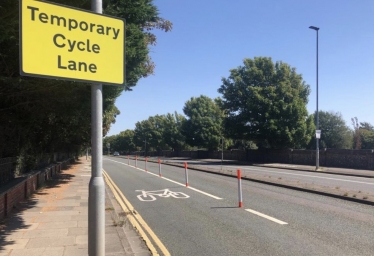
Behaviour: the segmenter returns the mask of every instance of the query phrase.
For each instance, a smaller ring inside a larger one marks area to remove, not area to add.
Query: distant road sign
[[[321,134],[321,130],[316,130],[316,138],[319,139],[320,139]]]
[[[120,85],[125,85],[125,21],[121,19],[52,3],[38,0],[21,0],[20,13],[21,20],[20,25],[20,71],[21,75],[53,78],[89,82],[93,82]]]

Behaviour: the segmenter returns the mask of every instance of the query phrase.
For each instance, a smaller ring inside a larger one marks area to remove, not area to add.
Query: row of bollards
[[[238,192],[239,206],[240,208],[243,207],[242,185],[241,178],[241,170],[239,169],[237,170],[238,188]],[[184,162],[185,176],[185,186],[187,187],[189,186],[188,177],[188,166],[187,162]],[[159,172],[159,177],[162,177],[161,169],[161,162],[160,158],[158,158]],[[147,167],[148,157],[145,157],[145,171],[148,172]],[[138,156],[135,156],[135,166],[137,169],[137,164]],[[128,165],[130,165],[130,158],[131,157],[127,156],[128,160]]]

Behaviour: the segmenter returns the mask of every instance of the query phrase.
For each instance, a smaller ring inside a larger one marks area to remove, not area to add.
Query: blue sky
[[[242,65],[244,58],[252,58],[260,56],[271,57],[273,61],[283,61],[296,68],[298,74],[302,74],[304,81],[312,87],[307,108],[310,114],[316,110],[316,32],[308,26],[319,26],[319,110],[340,112],[347,124],[352,128],[350,118],[357,117],[360,122],[366,121],[374,125],[373,104],[374,90],[374,0],[244,0],[187,0],[155,0],[155,5],[159,8],[160,16],[171,21],[174,29],[167,33],[156,31],[158,40],[157,45],[151,48],[151,56],[156,65],[155,75],[140,80],[132,92],[123,92],[115,103],[121,112],[107,135],[115,135],[127,129],[134,129],[136,122],[144,120],[151,116],[177,112],[181,114],[185,102],[191,98],[203,95],[213,98],[221,96],[217,91],[221,84],[221,78],[229,76],[229,70]]]

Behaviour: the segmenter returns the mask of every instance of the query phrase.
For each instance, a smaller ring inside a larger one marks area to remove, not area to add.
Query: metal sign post
[[[89,209],[88,224],[89,242],[88,240],[89,248],[89,256],[105,256],[105,187],[102,172],[102,157],[103,153],[102,146],[102,84],[93,84],[91,88],[91,94],[92,104],[91,108],[92,118],[91,116],[92,122],[91,134],[92,140],[92,171],[89,186]]]
[[[105,256],[105,188],[102,173],[102,163],[103,149],[102,140],[103,106],[102,83],[114,85],[125,86],[125,23],[123,19],[102,15],[102,0],[91,0],[92,12],[45,1],[20,0],[20,74],[24,76],[42,77],[52,79],[59,79],[77,82],[93,83],[91,87],[91,113],[92,171],[89,185],[88,242],[88,251],[90,256]],[[75,44],[67,44],[68,40]]]
[[[102,91],[102,84],[92,84],[91,89],[91,118],[92,126],[91,130],[92,144],[92,171],[89,186],[89,218],[88,227],[89,239],[88,243],[89,247],[88,250],[90,256],[105,256],[105,186],[102,174],[102,157],[103,153],[102,146],[102,110],[103,106]],[[101,0],[91,0],[91,6],[93,12],[102,13],[102,4]]]

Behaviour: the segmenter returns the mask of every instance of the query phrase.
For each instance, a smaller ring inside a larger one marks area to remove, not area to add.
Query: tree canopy
[[[0,2],[0,141],[0,157],[27,155],[30,159],[29,164],[31,168],[36,161],[44,155],[59,151],[70,152],[77,152],[82,148],[90,145],[91,102],[90,85],[68,81],[23,77],[19,76],[19,1],[5,0]],[[115,105],[116,98],[125,90],[131,90],[140,78],[146,77],[154,72],[154,64],[149,55],[149,45],[156,45],[156,37],[151,31],[155,29],[170,31],[172,27],[172,23],[160,17],[157,9],[152,0],[103,0],[103,13],[126,19],[126,87],[103,86],[103,135],[107,133],[119,112]],[[85,9],[90,9],[90,0],[56,0],[53,2]]]
[[[142,151],[148,152],[151,148],[153,150],[157,150],[165,148],[165,143],[163,139],[163,133],[164,129],[163,122],[164,117],[159,115],[149,117],[147,120],[140,121],[135,124],[134,135],[135,139],[134,139],[137,145],[142,145],[141,147]]]
[[[294,147],[298,148],[306,146],[312,135],[308,131],[307,120],[308,114],[306,106],[310,92],[310,88],[303,80],[301,75],[296,73],[296,69],[281,61],[274,63],[271,58],[263,57],[256,57],[253,59],[244,59],[243,65],[230,70],[230,77],[222,79],[222,84],[218,91],[222,96],[223,100],[222,104],[223,108],[226,113],[225,126],[226,131],[231,138],[236,139],[243,139],[253,141],[260,147],[281,148]]]
[[[136,143],[135,145],[134,138],[134,131],[132,130],[127,129],[127,130],[120,132],[120,134],[105,137],[103,141],[104,154],[105,152],[106,154],[106,146],[108,142],[110,145],[110,150],[111,152],[118,151],[124,153],[132,152],[137,150]]]
[[[319,128],[321,131],[321,137],[319,141],[320,147],[321,148],[347,149],[352,148],[352,132],[350,128],[346,124],[340,112],[324,111],[319,111]],[[310,143],[310,148],[315,148],[315,138],[314,136]],[[315,114],[312,115],[314,118]]]
[[[186,122],[184,124],[183,129],[183,133],[186,138],[186,142],[190,145],[210,149],[217,149],[220,144],[220,140],[223,136],[223,129],[222,124],[224,115],[222,111],[219,106],[219,100],[213,100],[206,96],[202,95],[198,97],[191,97],[191,99],[186,102],[183,111],[187,118]]]
[[[374,149],[374,126],[367,122],[360,122],[359,133],[360,133],[361,141],[361,148],[364,149]]]
[[[163,138],[165,142],[171,149],[176,151],[180,150],[184,148],[186,144],[184,135],[182,133],[182,129],[183,125],[186,120],[186,119],[183,115],[179,114],[175,111],[175,113],[173,114],[169,113],[165,115],[163,121],[163,125],[164,129]]]

